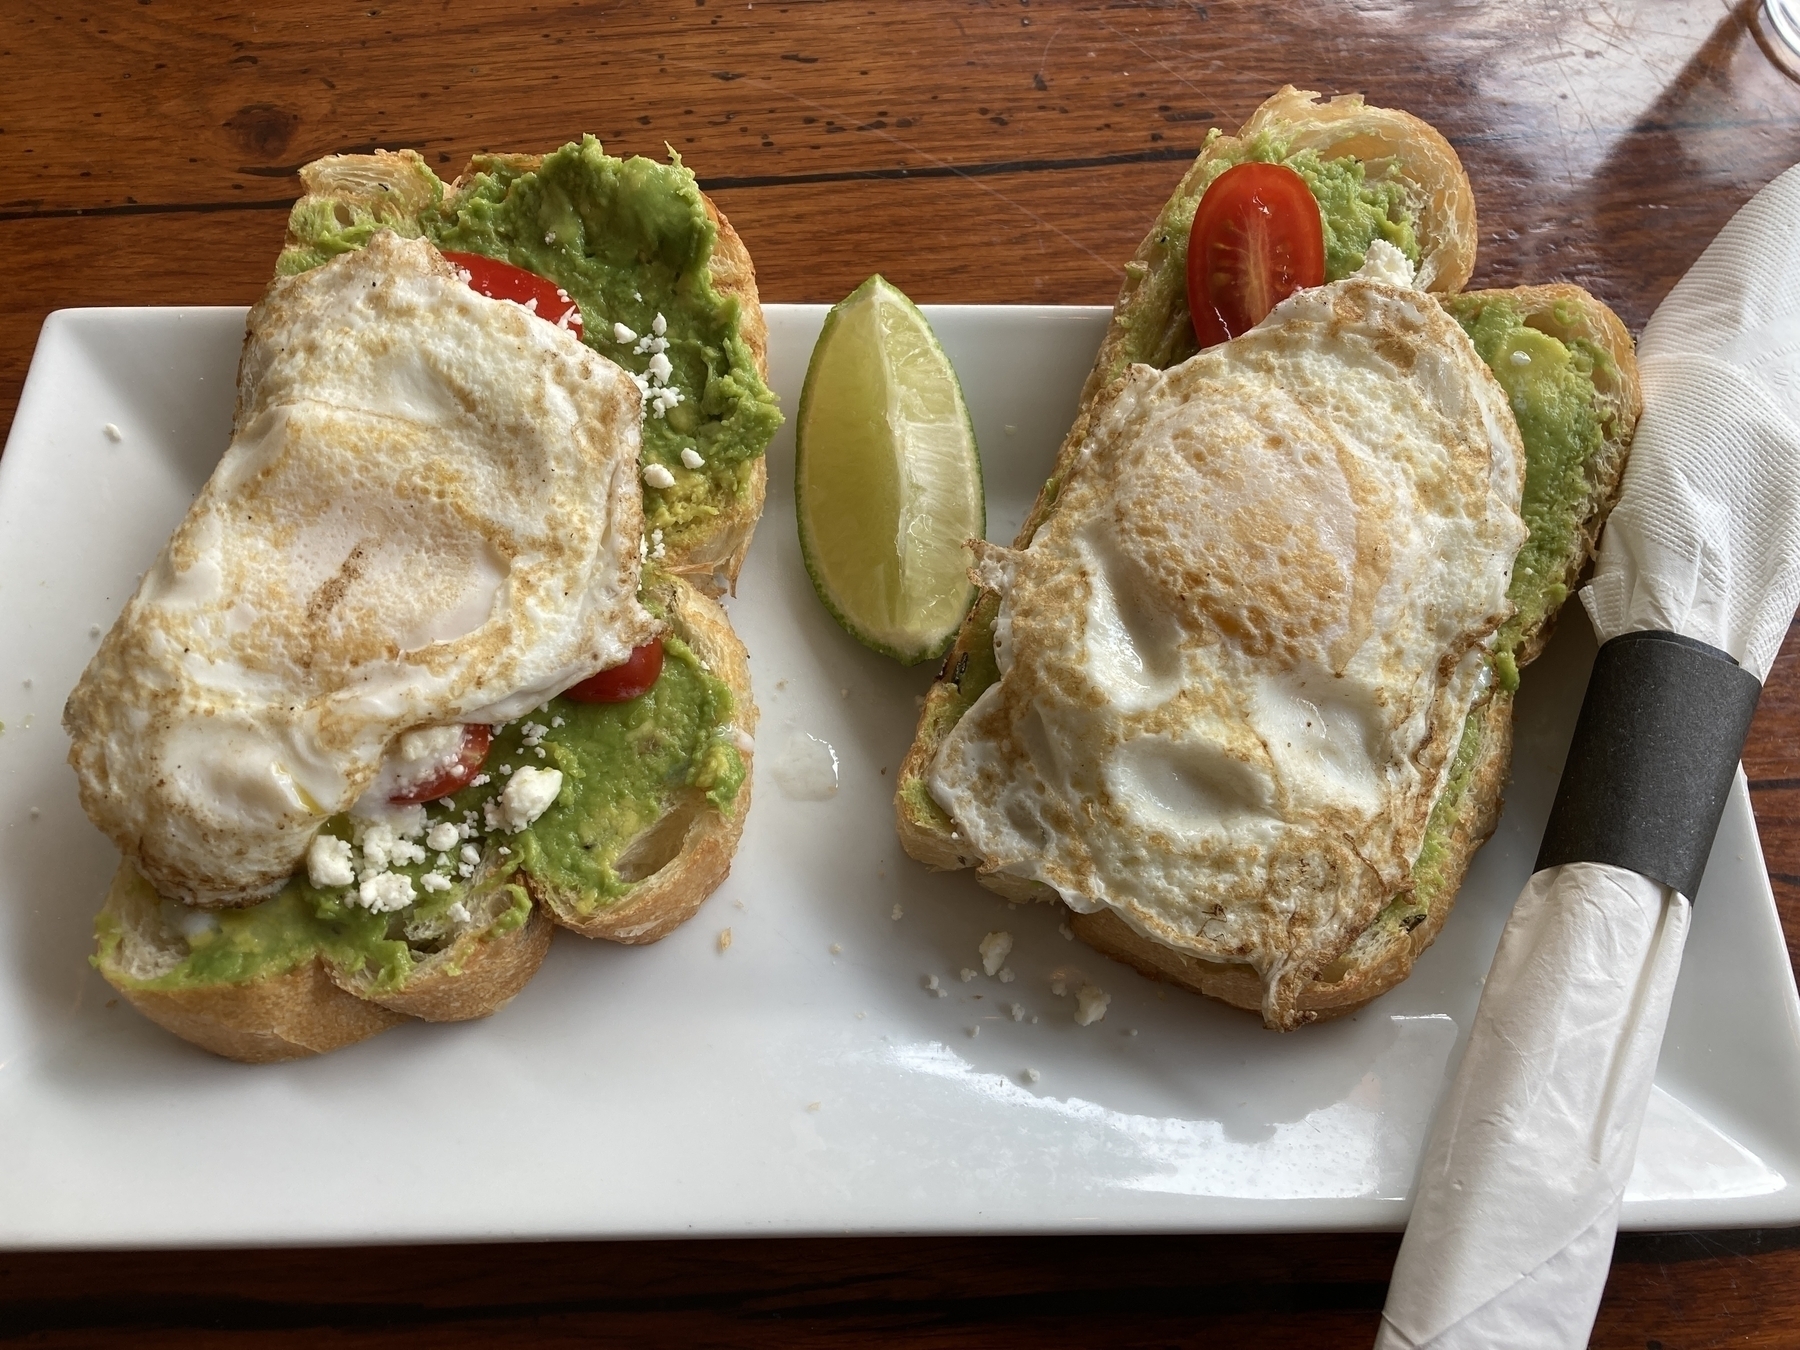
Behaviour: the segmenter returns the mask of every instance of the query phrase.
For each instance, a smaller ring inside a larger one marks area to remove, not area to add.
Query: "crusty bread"
[[[511,892],[507,886],[473,890],[467,900],[468,918],[447,922],[443,932],[408,932],[415,963],[405,980],[393,987],[381,988],[368,970],[348,971],[327,963],[327,974],[345,991],[399,1013],[433,1022],[472,1020],[489,1015],[510,1001],[529,981],[547,955],[554,927],[534,905],[529,909],[523,923],[511,922]]]
[[[1443,299],[1444,305],[1460,320],[1474,315],[1489,303],[1499,303],[1519,312],[1527,326],[1544,332],[1567,345],[1582,341],[1605,356],[1594,368],[1593,380],[1606,433],[1600,453],[1586,465],[1585,520],[1562,557],[1562,589],[1570,594],[1595,553],[1599,533],[1616,500],[1633,429],[1642,410],[1642,395],[1631,336],[1615,312],[1577,285],[1556,284],[1467,292]],[[1554,628],[1555,612],[1527,633],[1515,661],[1525,666],[1542,651]]]
[[[102,975],[140,1012],[172,1033],[215,1054],[248,1063],[275,1062],[324,1053],[365,1039],[405,1020],[404,1014],[357,997],[339,987],[316,956],[272,976],[248,983],[225,983],[174,990],[148,989],[142,984],[166,973],[184,957],[187,946],[165,925],[162,899],[128,861],[121,861],[98,921],[102,944],[95,961]]]
[[[1343,954],[1317,974],[1295,1001],[1304,1022],[1350,1013],[1402,981],[1441,929],[1471,859],[1497,823],[1510,758],[1512,695],[1504,686],[1473,711],[1465,729],[1463,775],[1440,799],[1435,815],[1437,846],[1416,868],[1414,889],[1393,899]],[[1577,286],[1553,285],[1446,297],[1445,304],[1458,316],[1497,301],[1516,309],[1526,324],[1568,343],[1581,340],[1603,355],[1593,374],[1604,439],[1586,466],[1585,519],[1563,555],[1563,591],[1573,591],[1616,493],[1641,401],[1630,336],[1612,311]],[[907,854],[935,869],[977,868],[982,863],[926,788],[926,777],[944,737],[996,676],[992,634],[998,601],[985,593],[972,610],[926,697],[916,736],[896,780],[896,827]],[[1440,259],[1433,281],[1461,284],[1473,263],[1474,234],[1468,184],[1458,165],[1437,163],[1439,137],[1405,130],[1412,119],[1341,99],[1316,107],[1308,96],[1287,88],[1261,108],[1241,135],[1271,126],[1263,114],[1288,118],[1308,107],[1325,114],[1314,135],[1342,127],[1368,136],[1370,119],[1406,118],[1389,124],[1388,144],[1404,133],[1409,153],[1424,146],[1419,162],[1436,165],[1444,180],[1431,192],[1452,224],[1435,251]],[[1263,1008],[1263,982],[1251,967],[1199,960],[1144,937],[1111,911],[1067,915],[1073,931],[1097,950],[1153,976],[1255,1012]],[[1131,326],[1165,321],[1143,312],[1142,267],[1129,276],[1059,457],[1014,543],[1024,549],[1056,505],[1060,487],[1086,434],[1096,401],[1128,363]],[[977,879],[1008,899],[1059,902],[1053,890],[1037,882],[997,872],[981,872]],[[1521,666],[1541,652],[1555,615],[1554,608],[1521,634],[1515,661]],[[1133,261],[1147,266],[1158,260],[1159,231],[1198,175],[1191,170]],[[1177,321],[1188,323],[1184,302]]]
[[[558,924],[584,936],[629,944],[653,943],[687,920],[728,874],[750,804],[752,751],[748,748],[757,720],[745,648],[717,603],[678,581],[668,602],[672,627],[708,670],[731,689],[734,723],[747,736],[742,754],[747,775],[730,813],[721,812],[694,790],[628,846],[616,865],[623,876],[638,878],[635,887],[616,903],[598,908],[582,905],[582,897],[561,893],[528,876],[524,881],[533,896]]]
[[[1084,410],[1134,361],[1166,368],[1194,351],[1185,284],[1188,228],[1203,190],[1252,143],[1265,135],[1286,143],[1292,152],[1310,150],[1326,161],[1351,156],[1363,162],[1371,179],[1391,172],[1404,187],[1421,253],[1417,284],[1436,293],[1454,292],[1467,282],[1473,268],[1477,237],[1472,188],[1451,145],[1432,126],[1405,112],[1368,106],[1358,94],[1343,95],[1321,104],[1318,94],[1286,86],[1258,107],[1236,136],[1211,136],[1176,188],[1127,266],[1113,317],[1080,397]]]
[[[309,211],[334,211],[343,225],[362,213],[406,236],[420,234],[419,215],[431,207],[454,201],[476,172],[473,164],[446,188],[415,151],[378,151],[368,154],[330,156],[307,164],[300,171],[304,191],[289,222]],[[714,516],[706,533],[671,542],[662,564],[713,595],[734,588],[766,496],[767,466],[760,454],[749,464],[743,493]],[[752,259],[740,236],[709,196],[701,197],[717,235],[708,268],[715,290],[738,301],[741,335],[761,377],[767,382],[767,329],[760,303]],[[520,172],[531,172],[543,161],[540,155],[491,156]],[[283,257],[305,249],[305,242],[290,225]]]
[[[97,925],[102,938],[96,963],[104,977],[152,1020],[206,1050],[246,1062],[270,1062],[321,1053],[367,1038],[409,1017],[438,1022],[477,1019],[496,1011],[522,989],[543,962],[556,924],[585,936],[632,944],[655,942],[690,917],[728,874],[750,800],[751,752],[743,748],[745,779],[729,814],[718,810],[698,792],[682,799],[625,849],[619,870],[642,879],[615,905],[594,909],[521,871],[507,884],[470,888],[466,918],[406,932],[414,963],[402,982],[379,986],[372,969],[344,969],[322,954],[256,980],[167,990],[144,987],[183,959],[187,945],[169,925],[164,902],[128,862],[120,865]],[[660,594],[673,630],[732,692],[734,724],[749,737],[757,719],[745,650],[718,604],[681,579],[670,577]],[[532,899],[522,924],[514,911],[520,886]]]

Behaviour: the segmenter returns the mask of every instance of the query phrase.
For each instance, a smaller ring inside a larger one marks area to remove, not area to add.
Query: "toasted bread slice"
[[[1528,459],[1526,515],[1537,545],[1533,583],[1514,587],[1519,610],[1496,652],[1496,692],[1471,712],[1449,783],[1437,804],[1410,891],[1395,897],[1341,956],[1317,973],[1296,1001],[1303,1021],[1351,1013],[1402,981],[1442,927],[1472,856],[1495,828],[1510,757],[1512,696],[1517,668],[1541,652],[1557,610],[1590,560],[1599,530],[1614,500],[1641,402],[1631,340],[1616,314],[1577,286],[1554,285],[1441,297],[1451,314],[1473,333],[1485,312],[1555,338],[1573,353],[1590,377],[1597,435],[1558,476],[1553,448],[1526,417],[1520,424]],[[936,869],[980,867],[982,863],[929,792],[926,778],[946,735],[998,675],[992,644],[997,600],[984,594],[971,612],[927,695],[916,735],[896,783],[896,829],[907,854]],[[1183,299],[1179,312],[1151,311],[1144,269],[1129,275],[1072,428],[1014,546],[1024,549],[1056,505],[1060,485],[1086,435],[1091,408],[1143,342],[1141,334],[1188,323]],[[1073,931],[1098,950],[1152,975],[1255,1012],[1263,1007],[1263,981],[1249,966],[1202,961],[1146,938],[1110,911],[1068,917]],[[1459,225],[1447,234],[1435,280],[1465,281],[1474,254],[1472,208],[1465,239]],[[1134,263],[1168,265],[1165,235],[1172,211],[1205,175],[1188,173]],[[981,872],[977,879],[1008,899],[1058,901],[1050,887],[1000,872]],[[1432,192],[1452,221],[1461,221],[1468,185],[1459,168]],[[1345,113],[1320,125],[1362,126],[1380,112],[1340,98],[1322,107]],[[1265,116],[1309,106],[1312,96],[1285,89],[1260,110],[1244,133]],[[1533,521],[1534,486],[1541,498],[1547,477],[1556,480],[1563,509]],[[1172,354],[1181,344],[1160,339],[1154,345]],[[1429,138],[1411,136],[1409,145],[1431,145]]]
[[[158,989],[156,983],[186,957],[188,947],[168,921],[164,901],[127,860],[121,862],[96,925],[101,941],[94,961],[102,976],[144,1015],[181,1038],[216,1054],[247,1063],[275,1062],[324,1053],[366,1039],[407,1019],[403,1013],[354,996],[332,980],[319,956],[311,955],[288,968],[254,981]]]
[[[507,873],[491,850],[483,860],[493,884],[477,872],[458,915],[424,907],[402,912],[397,932],[407,949],[398,977],[363,959],[357,948],[297,947],[294,961],[276,961],[247,978],[191,982],[165,979],[191,952],[180,923],[236,922],[238,911],[218,916],[163,900],[129,863],[122,864],[97,923],[99,971],[137,1007],[168,1030],[215,1053],[247,1062],[268,1062],[327,1052],[375,1034],[409,1017],[429,1021],[459,1021],[487,1016],[517,995],[543,961],[557,924],[586,936],[633,944],[656,941],[691,916],[728,873],[750,801],[751,739],[757,721],[745,651],[719,605],[680,578],[668,577],[656,587],[673,633],[731,693],[731,724],[738,732],[744,778],[726,811],[697,789],[679,792],[621,853],[614,869],[634,885],[619,899],[603,904],[520,869]]]
[[[1111,322],[1080,398],[1084,411],[1133,362],[1167,369],[1195,351],[1186,291],[1187,242],[1197,205],[1206,188],[1227,168],[1245,160],[1310,153],[1322,161],[1353,159],[1363,166],[1365,180],[1396,184],[1418,244],[1418,285],[1439,294],[1457,291],[1471,276],[1478,237],[1471,186],[1452,147],[1433,127],[1406,112],[1369,106],[1355,93],[1320,103],[1318,94],[1286,86],[1260,106],[1234,137],[1212,132],[1129,263]]]
[[[415,151],[330,156],[304,166],[300,171],[304,193],[293,209],[279,269],[286,271],[311,266],[315,255],[303,232],[306,222],[328,216],[340,227],[386,228],[410,237],[424,233],[421,218],[429,212],[454,210],[457,196],[468,188],[477,171],[474,163],[447,188]],[[744,465],[735,494],[707,517],[703,528],[684,530],[670,539],[663,565],[714,595],[734,587],[766,497],[767,463],[760,453]],[[762,381],[767,382],[767,330],[758,295],[753,261],[740,236],[710,197],[700,196],[716,234],[707,269],[715,291],[737,302],[741,336]],[[529,174],[542,163],[544,156],[508,155],[484,157],[484,165],[504,164],[509,170]]]
[[[518,894],[518,887],[504,884],[475,889],[467,899],[465,917],[439,916],[426,923],[409,925],[406,935],[413,963],[403,980],[384,986],[369,968],[352,969],[327,961],[326,974],[344,991],[393,1011],[434,1023],[484,1018],[509,1002],[530,980],[548,953],[554,927],[542,912]]]
[[[746,774],[730,811],[719,810],[698,790],[689,789],[676,796],[661,818],[636,837],[618,857],[614,870],[633,885],[620,899],[602,904],[528,876],[522,878],[536,901],[562,926],[587,937],[635,945],[657,941],[687,920],[728,874],[750,804],[752,741],[758,714],[752,695],[746,650],[717,603],[687,585],[676,584],[668,603],[671,626],[708,671],[726,684],[733,700],[732,722],[743,735],[739,747]]]

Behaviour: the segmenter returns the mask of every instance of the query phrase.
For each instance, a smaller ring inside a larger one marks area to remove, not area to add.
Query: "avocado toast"
[[[624,471],[590,474],[568,460],[513,482],[548,494],[537,528],[553,551],[575,527],[590,497],[618,514],[602,537],[609,561],[594,577],[629,559],[627,627],[578,650],[602,675],[628,647],[632,664],[655,648],[649,683],[609,694],[566,672],[528,702],[515,687],[489,714],[463,717],[472,703],[426,705],[387,747],[382,774],[410,742],[468,721],[484,746],[455,789],[389,797],[370,786],[355,806],[324,815],[300,785],[317,831],[302,864],[277,872],[273,891],[189,904],[162,895],[130,861],[122,864],[97,925],[100,972],[151,1018],[193,1042],[239,1060],[279,1060],[345,1046],[406,1018],[462,1020],[492,1013],[530,980],[557,925],[626,944],[655,941],[686,920],[729,871],[749,801],[755,711],[743,645],[709,592],[725,589],[741,564],[764,494],[763,446],[780,419],[763,379],[764,335],[749,256],[680,166],[604,157],[591,140],[547,158],[491,157],[445,200],[445,190],[415,154],[348,157],[309,166],[279,277],[252,317],[240,368],[236,462],[260,466],[246,479],[288,482],[286,499],[272,502],[277,515],[300,499],[324,534],[276,524],[274,556],[299,574],[350,549],[334,577],[311,591],[301,624],[327,644],[344,622],[367,622],[369,598],[357,599],[359,578],[384,551],[414,547],[357,520],[423,520],[423,550],[402,565],[406,578],[387,599],[413,615],[394,629],[375,624],[364,662],[416,671],[443,669],[442,638],[487,631],[454,586],[518,588],[518,539],[495,533],[481,515],[482,498],[505,505],[514,498],[492,468],[435,437],[485,410],[502,459],[547,428],[609,445]],[[440,255],[435,243],[562,277],[588,318],[583,345],[555,315],[524,316],[517,305],[472,302],[533,341],[501,346],[524,353],[548,343],[562,387],[482,385],[479,334],[458,336],[416,308],[434,284],[468,296],[468,270]],[[297,433],[321,438],[352,476],[421,428],[427,453],[408,482],[334,484],[343,501],[281,470]],[[252,676],[264,689],[292,683],[293,702],[356,698],[357,679],[325,696],[310,687],[316,652],[288,637],[293,655]],[[270,413],[255,390],[297,361],[339,371],[349,384],[327,397],[297,388]],[[451,616],[418,632],[414,593],[431,584],[432,565],[473,568],[450,587]],[[257,336],[301,291],[348,300],[342,316]],[[369,322],[367,309],[413,315],[401,327],[367,329],[370,356],[345,354],[348,327]],[[623,385],[621,422],[591,420],[582,402],[596,385]],[[95,695],[78,688],[71,731],[79,744],[96,734]],[[538,608],[577,604],[589,577],[573,572]],[[125,687],[159,678],[156,657],[119,671]],[[500,664],[532,660],[530,642],[514,656],[498,631]],[[461,474],[478,487],[459,499],[446,485]],[[95,806],[118,796],[93,773]],[[334,399],[366,399],[350,422]],[[536,234],[546,211],[567,246],[553,249],[555,229]],[[303,763],[320,757],[304,738],[293,743]],[[258,622],[253,584],[239,613]],[[191,548],[171,565],[186,576]]]
[[[592,136],[545,155],[480,155],[455,182],[446,185],[414,151],[332,156],[302,167],[304,194],[293,208],[278,271],[291,276],[364,244],[378,230],[425,237],[441,248],[497,258],[549,279],[581,307],[584,342],[637,376],[650,394],[643,425],[644,513],[652,558],[715,594],[736,582],[767,487],[764,451],[782,420],[767,385],[766,340],[752,260],[737,234],[672,151],[670,164],[608,156]],[[664,407],[656,388],[675,390],[679,401]]]
[[[1513,405],[1527,460],[1522,508],[1530,535],[1515,565],[1509,595],[1516,611],[1494,640],[1490,694],[1470,712],[1405,887],[1337,957],[1321,964],[1297,998],[1290,1025],[1351,1011],[1402,980],[1443,923],[1471,855],[1493,829],[1510,750],[1511,701],[1519,666],[1540,651],[1559,605],[1573,587],[1613,498],[1640,403],[1629,337],[1609,310],[1576,287],[1556,286],[1441,297]],[[1348,274],[1362,258],[1329,248],[1332,237],[1383,237],[1415,262],[1421,282],[1445,291],[1462,284],[1472,263],[1474,231],[1466,181],[1441,139],[1413,119],[1343,99],[1315,106],[1311,96],[1284,90],[1261,108],[1238,138],[1213,135],[1135,256],[1068,439],[1015,544],[1022,550],[1056,510],[1059,490],[1087,436],[1091,419],[1133,362],[1167,369],[1194,351],[1183,285],[1186,236],[1197,196],[1224,168],[1249,156],[1293,164],[1297,152],[1337,167],[1327,180],[1311,165],[1295,165],[1318,198],[1327,238],[1328,282]],[[1012,898],[1056,899],[1049,886],[987,867],[931,793],[926,779],[948,734],[1000,675],[993,640],[999,602],[986,593],[972,612],[928,695],[917,735],[897,782],[896,813],[901,842],[912,856],[936,868],[983,866],[982,883]],[[1073,931],[1101,951],[1159,977],[1252,1010],[1263,1006],[1263,981],[1249,965],[1197,957],[1148,937],[1108,908],[1069,916]],[[1429,203],[1460,205],[1462,209],[1427,211]],[[1378,146],[1387,163],[1362,158]]]
[[[648,694],[625,703],[584,703],[562,696],[497,732],[483,776],[427,809],[428,822],[456,826],[456,841],[437,851],[428,826],[421,850],[391,865],[419,888],[416,902],[387,913],[352,905],[340,888],[315,886],[302,869],[271,899],[247,908],[204,910],[160,898],[129,862],[122,863],[97,924],[97,967],[140,1011],[178,1035],[218,1054],[254,1063],[328,1052],[407,1020],[454,1021],[483,1016],[505,1003],[530,979],[548,950],[554,923],[619,942],[653,942],[690,916],[728,871],[750,800],[751,739],[756,717],[744,650],[717,605],[678,577],[651,575],[645,579],[645,598],[669,626],[663,670]],[[510,774],[535,766],[554,766],[566,780],[555,804],[519,831],[490,826]],[[340,815],[324,828],[365,854],[371,841],[367,824]],[[449,887],[426,891],[422,878],[435,871],[453,876]]]

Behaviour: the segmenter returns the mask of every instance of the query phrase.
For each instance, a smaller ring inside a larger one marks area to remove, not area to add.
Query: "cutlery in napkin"
[[[1630,869],[1581,861],[1542,870],[1525,887],[1504,932],[1460,1066],[1434,1123],[1377,1340],[1378,1350],[1460,1350],[1467,1346],[1585,1346],[1601,1296],[1688,927],[1691,899]],[[1734,217],[1652,316],[1638,349],[1645,403],[1616,507],[1602,537],[1594,575],[1581,597],[1601,641],[1644,629],[1672,631],[1722,649],[1760,681],[1774,660],[1800,597],[1800,165],[1768,185]]]

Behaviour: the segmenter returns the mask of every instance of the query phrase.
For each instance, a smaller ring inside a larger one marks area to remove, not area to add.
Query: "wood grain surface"
[[[447,175],[479,149],[541,149],[591,130],[615,153],[680,151],[749,243],[767,301],[833,301],[879,270],[921,301],[1111,303],[1126,257],[1209,126],[1231,127],[1284,81],[1410,109],[1449,135],[1475,184],[1482,229],[1476,286],[1574,279],[1609,301],[1635,332],[1736,206],[1800,155],[1800,87],[1754,6],[1703,0],[1589,4],[1188,3],[1175,0],[960,0],[508,4],[493,0],[208,6],[148,0],[82,6],[7,0],[0,12],[0,422],[8,425],[44,314],[61,306],[250,303],[265,285],[307,159],[371,146],[418,148]],[[1371,1341],[1398,1239],[1389,1235],[1313,1237],[760,1241],[246,1252],[0,1255],[0,1339],[35,1345],[729,1344],[1358,1345]],[[1593,1344],[1637,1349],[1800,1345],[1800,1236],[1786,1231],[1621,1237]],[[1800,935],[1800,644],[1791,633],[1760,710],[1744,760],[1792,955]]]

